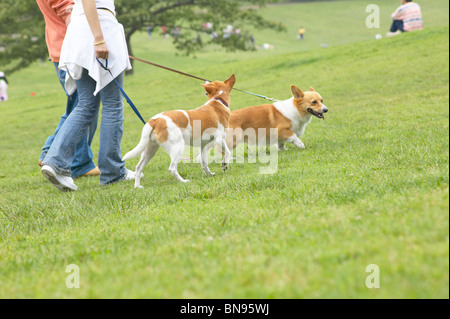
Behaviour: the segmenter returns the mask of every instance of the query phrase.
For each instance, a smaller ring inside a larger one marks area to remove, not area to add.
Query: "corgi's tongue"
[[[319,113],[310,108],[308,110],[309,114],[310,113],[316,117],[320,119],[326,120],[325,119],[325,114],[323,113]]]

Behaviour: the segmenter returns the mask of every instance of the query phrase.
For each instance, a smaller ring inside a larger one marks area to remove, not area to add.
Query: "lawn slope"
[[[184,65],[184,70],[213,79],[223,79],[236,72],[238,87],[279,98],[289,98],[291,83],[307,90],[311,85],[322,94],[330,111],[325,121],[314,120],[302,139],[308,148],[302,151],[292,149],[280,154],[278,174],[259,175],[260,164],[233,164],[227,173],[220,172],[220,164],[211,164],[211,169],[218,174],[213,178],[205,178],[198,164],[180,165],[180,173],[193,181],[188,185],[179,185],[168,172],[169,157],[161,151],[147,167],[143,190],[134,190],[132,182],[100,188],[96,178],[76,180],[80,190],[75,193],[60,193],[44,180],[36,165],[42,143],[56,124],[63,98],[57,83],[44,83],[42,77],[55,77],[50,65],[37,65],[14,75],[10,101],[1,104],[0,203],[0,297],[56,297],[247,298],[449,298],[448,209],[449,192],[448,25],[389,39],[351,44],[320,50],[280,54],[243,61],[231,61],[209,65]],[[139,65],[136,75],[126,80],[127,92],[148,119],[162,110],[199,107],[206,100],[199,82]],[[127,106],[123,153],[137,145],[142,125]],[[66,289],[66,267],[69,263],[79,265],[81,275],[81,289]],[[366,289],[366,265],[377,264],[381,272],[381,289]],[[263,102],[234,91],[231,108],[235,109]],[[137,164],[135,160],[127,164],[131,168]]]

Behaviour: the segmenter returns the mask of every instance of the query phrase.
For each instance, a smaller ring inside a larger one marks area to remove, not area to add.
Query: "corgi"
[[[303,92],[297,86],[292,85],[291,90],[293,97],[287,100],[265,105],[255,106],[233,111],[230,118],[229,127],[227,131],[227,146],[231,151],[239,144],[243,142],[252,145],[257,145],[259,140],[265,140],[268,144],[270,140],[271,129],[278,129],[278,147],[281,151],[286,150],[285,143],[291,143],[300,149],[304,149],[306,145],[299,139],[304,133],[307,125],[311,122],[313,117],[316,117],[324,120],[328,109],[324,104],[321,95],[311,88],[309,92]],[[259,129],[265,129],[265,136],[258,136]],[[249,134],[249,128],[254,134]]]
[[[185,145],[201,147],[201,162],[204,173],[208,176],[214,176],[208,166],[208,145],[213,144],[220,146],[224,155],[223,170],[228,169],[231,153],[226,144],[226,135],[225,131],[228,127],[231,114],[230,107],[230,93],[235,85],[236,79],[234,74],[224,82],[219,81],[202,84],[206,91],[209,100],[202,107],[189,111],[167,111],[153,117],[144,127],[139,145],[123,157],[125,161],[141,155],[141,160],[136,168],[135,188],[143,188],[140,183],[142,170],[154,156],[161,145],[170,156],[171,160],[169,171],[179,182],[186,183],[190,182],[179,175],[177,168],[179,163],[182,159]]]

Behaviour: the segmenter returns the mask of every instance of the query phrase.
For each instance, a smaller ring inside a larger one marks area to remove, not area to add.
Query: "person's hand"
[[[100,41],[100,42],[104,42],[96,45],[94,45],[96,54],[96,57],[99,59],[108,59],[109,55],[109,51],[108,47],[104,41]]]

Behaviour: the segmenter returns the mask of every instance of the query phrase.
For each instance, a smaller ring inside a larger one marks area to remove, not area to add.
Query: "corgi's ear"
[[[234,86],[236,82],[236,78],[234,73],[229,79],[225,81],[225,83],[230,89],[231,90]]]
[[[314,88],[312,87],[310,87],[310,91],[312,92],[316,92]]]
[[[291,89],[292,93],[294,97],[294,98],[299,99],[304,98],[304,94],[303,91],[300,90],[297,86],[293,85],[292,84]]]
[[[214,93],[214,89],[215,89],[214,85],[213,85],[209,82],[207,82],[201,85],[205,88],[205,89],[208,95],[210,95]]]

